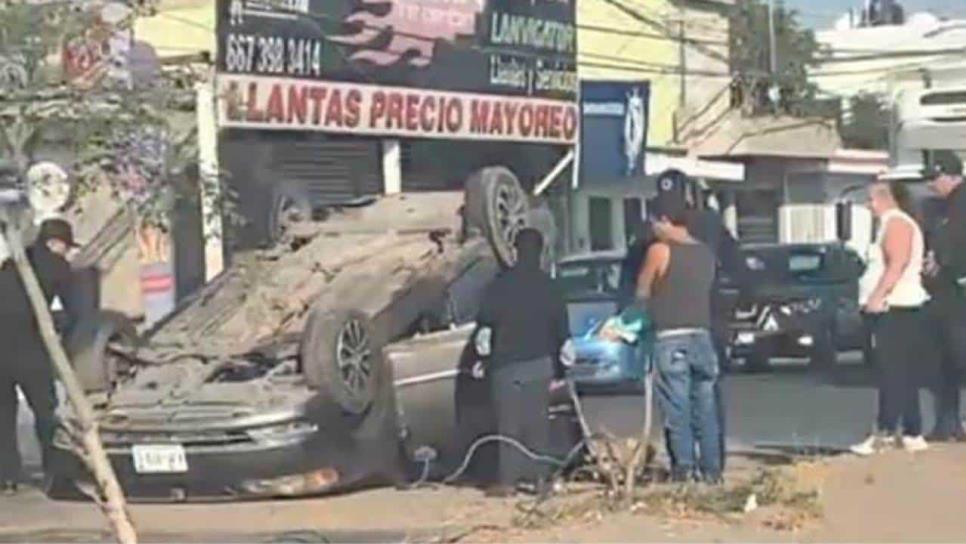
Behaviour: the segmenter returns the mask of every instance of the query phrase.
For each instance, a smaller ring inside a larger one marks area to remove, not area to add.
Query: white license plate
[[[737,337],[737,344],[742,345],[753,345],[756,341],[754,333],[739,333]]]
[[[132,454],[135,471],[142,474],[175,473],[183,473],[188,471],[187,459],[183,446],[175,444],[176,445],[137,445],[132,447]]]

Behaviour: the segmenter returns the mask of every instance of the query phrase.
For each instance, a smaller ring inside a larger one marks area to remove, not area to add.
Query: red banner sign
[[[577,105],[568,101],[439,91],[335,82],[318,82],[294,79],[220,75],[219,115],[221,127],[232,127],[289,130],[307,130],[372,135],[536,142],[559,144],[575,144],[579,129],[579,113]]]

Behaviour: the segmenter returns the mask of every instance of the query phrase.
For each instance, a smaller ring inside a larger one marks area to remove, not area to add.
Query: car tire
[[[499,262],[505,266],[511,266],[515,259],[513,246],[517,232],[528,225],[530,208],[528,197],[513,172],[504,167],[487,167],[475,173],[467,180],[465,188],[465,219],[469,228],[483,234],[488,240]]]
[[[813,369],[821,371],[829,370],[834,367],[837,361],[837,351],[834,331],[829,327],[824,327],[815,335],[813,344],[810,355],[810,365]]]
[[[770,371],[770,360],[771,354],[769,350],[760,347],[755,349],[744,358],[744,370],[748,373],[760,373]]]
[[[269,230],[270,240],[274,245],[285,239],[288,232],[294,224],[310,221],[313,215],[313,209],[306,190],[298,185],[286,183],[277,186],[273,189],[271,205],[269,216]]]
[[[371,319],[364,313],[354,310],[331,310],[320,307],[313,311],[306,323],[301,340],[299,354],[302,372],[309,386],[321,392],[333,401],[344,412],[351,415],[362,415],[369,409],[377,396],[382,379],[383,369],[381,354],[382,341]]]
[[[116,343],[130,347],[137,346],[138,338],[136,329],[132,322],[121,314],[103,312],[97,315],[96,318],[79,322],[69,336],[65,344],[76,375],[85,391],[89,393],[110,391],[116,381],[121,370],[118,358],[111,355],[108,348],[110,344]]]
[[[557,232],[556,223],[552,212],[546,204],[536,207],[532,207],[528,215],[528,226],[537,229],[541,233],[544,242],[543,253],[541,257],[541,266],[544,271],[550,272],[556,260],[556,248]]]

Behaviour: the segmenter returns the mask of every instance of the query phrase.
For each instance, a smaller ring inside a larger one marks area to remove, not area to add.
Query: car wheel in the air
[[[506,167],[489,167],[476,172],[467,180],[465,190],[465,219],[469,227],[478,231],[487,237],[498,260],[505,266],[512,265],[515,258],[513,246],[517,232],[528,225],[530,208],[528,198],[515,175]]]
[[[333,310],[319,308],[313,311],[306,323],[302,336],[299,353],[303,375],[309,385],[332,400],[344,412],[353,415],[363,414],[372,404],[378,392],[382,376],[381,340],[370,318],[364,313],[354,310]]]
[[[76,375],[85,391],[89,393],[110,391],[122,369],[123,360],[112,353],[110,347],[114,345],[132,347],[137,345],[138,337],[136,329],[131,321],[121,314],[102,312],[94,318],[79,322],[69,336],[65,344]]]
[[[304,188],[297,185],[287,183],[276,186],[272,192],[272,199],[269,220],[271,243],[278,243],[284,239],[294,225],[310,221],[313,214],[311,202]]]

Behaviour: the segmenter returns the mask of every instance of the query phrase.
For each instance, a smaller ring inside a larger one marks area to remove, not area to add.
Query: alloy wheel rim
[[[351,319],[345,324],[338,338],[336,351],[338,368],[343,382],[352,394],[358,397],[366,396],[372,377],[372,352],[369,335],[362,322],[356,319]]]

